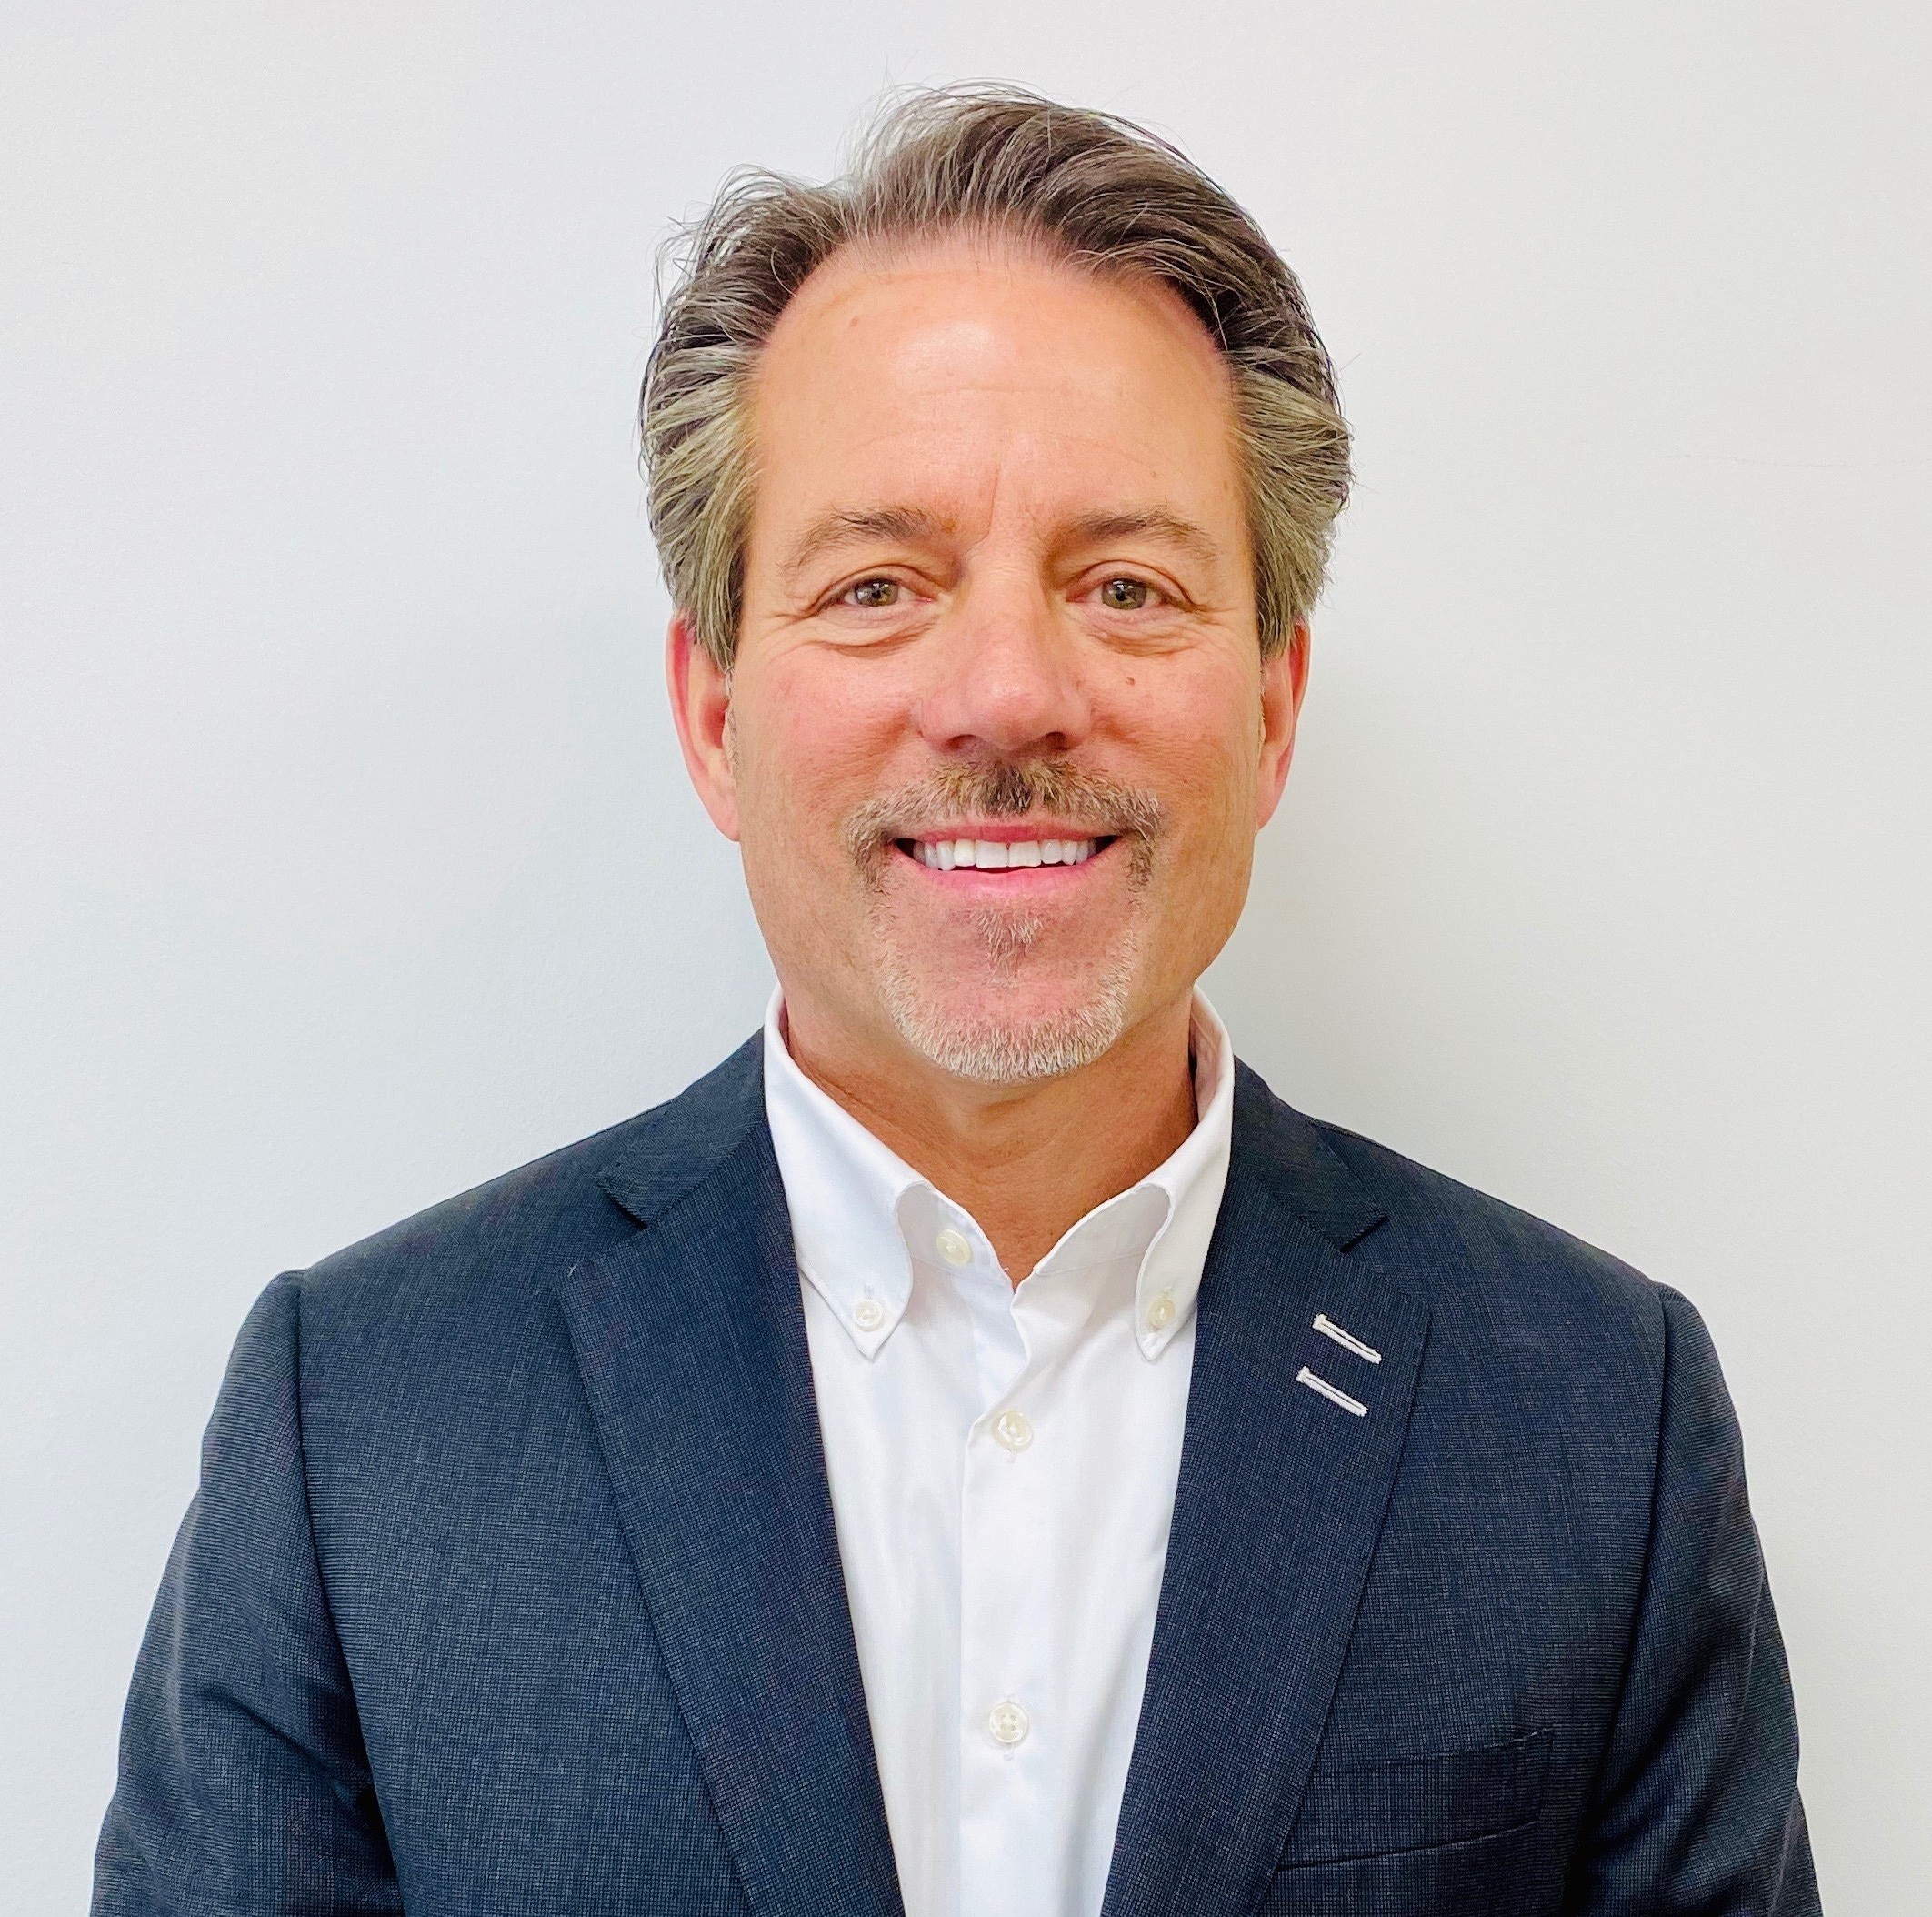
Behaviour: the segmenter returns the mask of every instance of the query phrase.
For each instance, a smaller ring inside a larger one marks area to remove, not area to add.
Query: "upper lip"
[[[1005,819],[996,822],[968,822],[923,828],[893,835],[917,842],[939,843],[967,839],[996,843],[1020,843],[1050,839],[1080,840],[1114,836],[1091,823],[1071,823],[1027,816],[1019,819]]]

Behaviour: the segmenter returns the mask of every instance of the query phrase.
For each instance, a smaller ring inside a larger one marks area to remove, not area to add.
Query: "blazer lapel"
[[[756,1056],[749,1048],[665,1111],[603,1182],[645,1229],[576,1270],[558,1290],[656,1640],[748,1899],[758,1917],[898,1917],[901,1905],[834,1528],[787,1212],[764,1116]]]
[[[1255,1909],[1285,1846],[1316,1754],[1400,1458],[1428,1319],[1425,1307],[1347,1254],[1384,1217],[1314,1129],[1241,1067],[1229,1181],[1200,1291],[1193,1373],[1176,1500],[1146,1683],[1102,1917],[1196,1917]],[[1376,1363],[1314,1328],[1317,1312],[1378,1356]],[[1299,1378],[1303,1370],[1363,1408],[1359,1413]]]

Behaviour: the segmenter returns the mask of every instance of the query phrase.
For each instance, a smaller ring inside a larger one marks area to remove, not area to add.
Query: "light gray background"
[[[1243,928],[1210,982],[1243,1049],[1285,1095],[1566,1225],[1689,1292],[1711,1321],[1746,1422],[1757,1511],[1797,1675],[1817,1858],[1836,1917],[1932,1910],[1932,1658],[1928,1658],[1928,26],[1922,5],[1306,5],[998,0],[965,11],[848,0],[835,5],[15,7],[0,57],[0,989],[2,1902],[25,1912],[80,1907],[125,1682],[233,1332],[269,1276],[673,1092],[752,1028],[768,977],[731,856],[685,788],[658,685],[663,602],[642,517],[629,412],[649,330],[653,245],[745,158],[822,174],[857,108],[893,82],[1001,75],[1142,117],[1179,139],[1257,212],[1304,275],[1359,432],[1361,481],[1318,631],[1302,753]]]

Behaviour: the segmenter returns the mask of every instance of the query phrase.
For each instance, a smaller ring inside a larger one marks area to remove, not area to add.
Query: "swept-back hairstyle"
[[[932,89],[900,97],[870,131],[845,177],[818,186],[756,168],[736,173],[671,256],[676,271],[643,384],[640,421],[651,524],[670,592],[708,654],[727,670],[736,644],[756,469],[748,416],[758,355],[785,306],[818,265],[853,243],[886,245],[960,230],[1011,234],[1089,271],[1162,281],[1184,298],[1218,345],[1230,371],[1246,475],[1258,629],[1265,657],[1281,649],[1320,591],[1334,520],[1349,489],[1349,443],[1331,367],[1296,277],[1249,215],[1176,148],[1128,122],[1003,85]]]

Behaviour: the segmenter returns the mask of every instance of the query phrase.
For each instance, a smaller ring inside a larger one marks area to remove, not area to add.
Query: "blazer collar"
[[[1200,1293],[1194,1369],[1175,1511],[1143,1702],[1102,1917],[1194,1917],[1256,1909],[1291,1832],[1326,1721],[1403,1450],[1429,1316],[1423,1305],[1349,1254],[1386,1215],[1310,1122],[1275,1099],[1257,1076],[1241,1067],[1230,1179]]]
[[[764,1117],[756,1043],[629,1130],[599,1182],[646,1229],[575,1270],[557,1290],[656,1639],[749,1904],[758,1917],[899,1917],[901,1905],[838,1554],[785,1199]]]
[[[648,1225],[716,1173],[764,1119],[761,1037],[755,1035],[680,1095],[622,1126],[596,1179],[603,1191],[640,1225]]]

